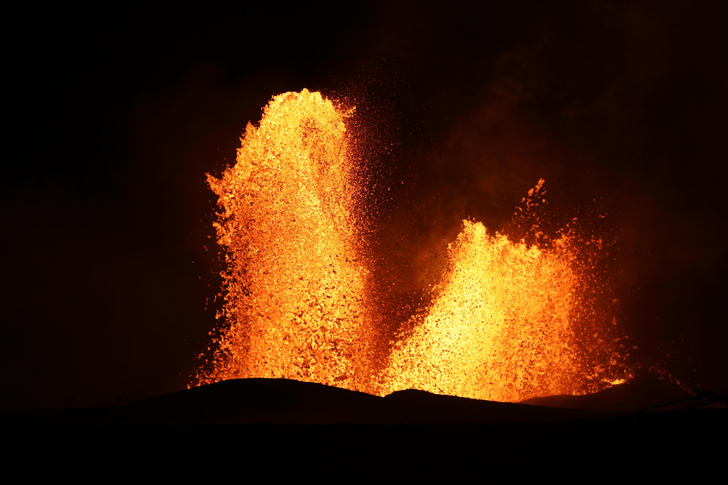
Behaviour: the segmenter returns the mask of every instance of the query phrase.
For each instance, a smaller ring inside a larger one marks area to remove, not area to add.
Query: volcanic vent
[[[222,274],[226,302],[219,317],[223,326],[208,365],[199,372],[196,383],[203,384],[234,378],[267,377],[309,381],[381,395],[409,388],[474,398],[513,402],[553,394],[581,394],[598,391],[629,375],[606,283],[594,277],[595,252],[603,249],[601,240],[583,237],[575,224],[548,237],[533,216],[544,195],[543,180],[530,190],[513,224],[530,233],[528,238],[489,232],[481,222],[464,219],[460,235],[449,246],[448,268],[423,309],[418,309],[382,351],[379,327],[382,318],[375,309],[372,279],[363,228],[368,224],[362,193],[366,188],[354,155],[347,120],[352,114],[314,91],[276,95],[265,109],[258,127],[247,125],[235,163],[218,179],[208,175],[208,183],[218,197],[219,214],[216,228],[226,267]]]

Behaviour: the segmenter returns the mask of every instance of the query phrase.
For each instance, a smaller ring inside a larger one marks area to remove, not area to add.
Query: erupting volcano
[[[207,369],[201,370],[196,380],[201,384],[234,378],[263,377],[297,379],[383,395],[396,390],[411,388],[464,397],[515,402],[533,397],[557,394],[581,394],[600,390],[628,374],[614,316],[613,300],[594,272],[593,248],[601,249],[601,241],[575,236],[573,228],[546,236],[538,224],[525,224],[529,212],[543,200],[543,179],[530,192],[517,222],[530,236],[516,241],[514,234],[490,233],[481,222],[464,219],[459,237],[449,247],[448,267],[427,301],[396,334],[383,351],[373,297],[373,289],[363,228],[368,225],[362,194],[366,187],[352,149],[346,120],[352,114],[315,92],[304,91],[275,96],[265,109],[258,128],[248,124],[234,166],[227,169],[220,179],[208,175],[208,183],[218,197],[217,236],[225,255],[223,327]]]

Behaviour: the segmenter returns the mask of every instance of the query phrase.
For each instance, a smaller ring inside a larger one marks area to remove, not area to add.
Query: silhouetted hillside
[[[20,472],[27,478],[69,477],[107,480],[112,478],[201,479],[236,479],[248,483],[343,483],[461,481],[524,481],[551,477],[563,482],[618,482],[667,480],[677,473],[690,473],[694,477],[706,477],[722,468],[726,445],[720,439],[728,429],[727,409],[636,413],[548,407],[472,400],[412,390],[397,392],[383,398],[317,384],[271,379],[249,379],[228,381],[165,395],[116,408],[2,414],[3,436],[10,449],[1,460],[8,477]],[[572,400],[570,404],[589,403],[598,398],[586,396]],[[635,396],[636,391],[624,386],[613,391]]]

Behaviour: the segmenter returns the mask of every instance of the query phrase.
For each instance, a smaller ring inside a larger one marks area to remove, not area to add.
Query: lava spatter
[[[448,266],[439,285],[434,288],[429,309],[413,318],[396,340],[391,353],[385,382],[388,391],[411,388],[471,398],[516,402],[539,396],[562,394],[583,394],[604,389],[627,374],[624,351],[618,344],[620,334],[611,321],[616,311],[616,303],[605,290],[608,282],[597,278],[595,271],[598,260],[592,249],[595,244],[602,250],[601,240],[584,239],[573,226],[551,235],[539,214],[545,202],[542,178],[529,192],[514,215],[513,232],[528,236],[515,241],[504,234],[489,232],[481,222],[463,220],[460,234],[448,248]]]
[[[410,320],[391,342],[383,340],[383,321],[374,302],[392,301],[381,286],[373,285],[365,236],[368,222],[365,191],[347,127],[348,112],[317,93],[306,91],[276,95],[264,110],[259,126],[247,125],[235,163],[218,178],[208,176],[208,184],[218,198],[217,240],[224,253],[223,290],[225,302],[221,315],[221,328],[207,366],[197,374],[197,384],[249,377],[285,378],[319,383],[382,395],[396,390],[412,388],[465,397],[516,402],[538,396],[587,393],[600,390],[628,376],[608,281],[598,270],[601,238],[579,236],[575,220],[564,230],[550,231],[542,216],[547,210],[543,178],[523,199],[508,233],[491,232],[479,221],[463,220],[461,233],[449,247],[448,267],[426,303],[413,310]]]
[[[215,225],[219,243],[225,253],[226,270],[222,273],[226,298],[222,319],[226,327],[219,339],[211,370],[199,376],[200,383],[247,377],[288,378],[362,390],[366,387],[368,335],[365,327],[371,321],[365,299],[368,274],[361,261],[362,246],[356,229],[360,227],[358,204],[360,189],[352,161],[345,121],[347,113],[316,92],[304,90],[300,93],[287,93],[275,96],[265,109],[258,127],[248,125],[238,150],[236,164],[227,170],[220,179],[208,175],[208,183],[218,197],[219,219]]]

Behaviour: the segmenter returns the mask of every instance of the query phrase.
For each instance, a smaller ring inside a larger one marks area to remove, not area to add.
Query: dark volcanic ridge
[[[137,479],[141,476],[169,480],[200,478],[207,480],[234,478],[246,483],[401,483],[464,482],[485,473],[499,478],[506,474],[516,482],[557,478],[560,483],[619,483],[641,481],[652,483],[670,479],[676,471],[708,478],[723,468],[725,446],[719,438],[728,431],[728,409],[654,412],[635,412],[634,403],[642,404],[645,382],[625,383],[597,396],[568,397],[568,406],[599,406],[612,409],[580,409],[482,401],[408,390],[380,397],[318,384],[279,379],[237,379],[194,388],[112,408],[6,413],[0,414],[0,424],[11,450],[0,461],[9,470],[40,478],[56,478],[60,476],[97,478],[111,475]],[[564,396],[546,399],[550,405],[565,403]]]
[[[265,379],[261,378],[230,380],[193,388],[116,407],[82,410],[67,410],[3,413],[0,423],[4,425],[63,424],[96,425],[201,425],[258,424],[440,424],[477,423],[482,424],[556,422],[623,417],[646,408],[660,409],[663,404],[675,403],[670,409],[695,403],[696,399],[675,385],[649,374],[598,393],[584,396],[554,396],[532,399],[524,403],[503,403],[440,395],[418,390],[399,391],[383,397],[312,383],[283,379]]]

